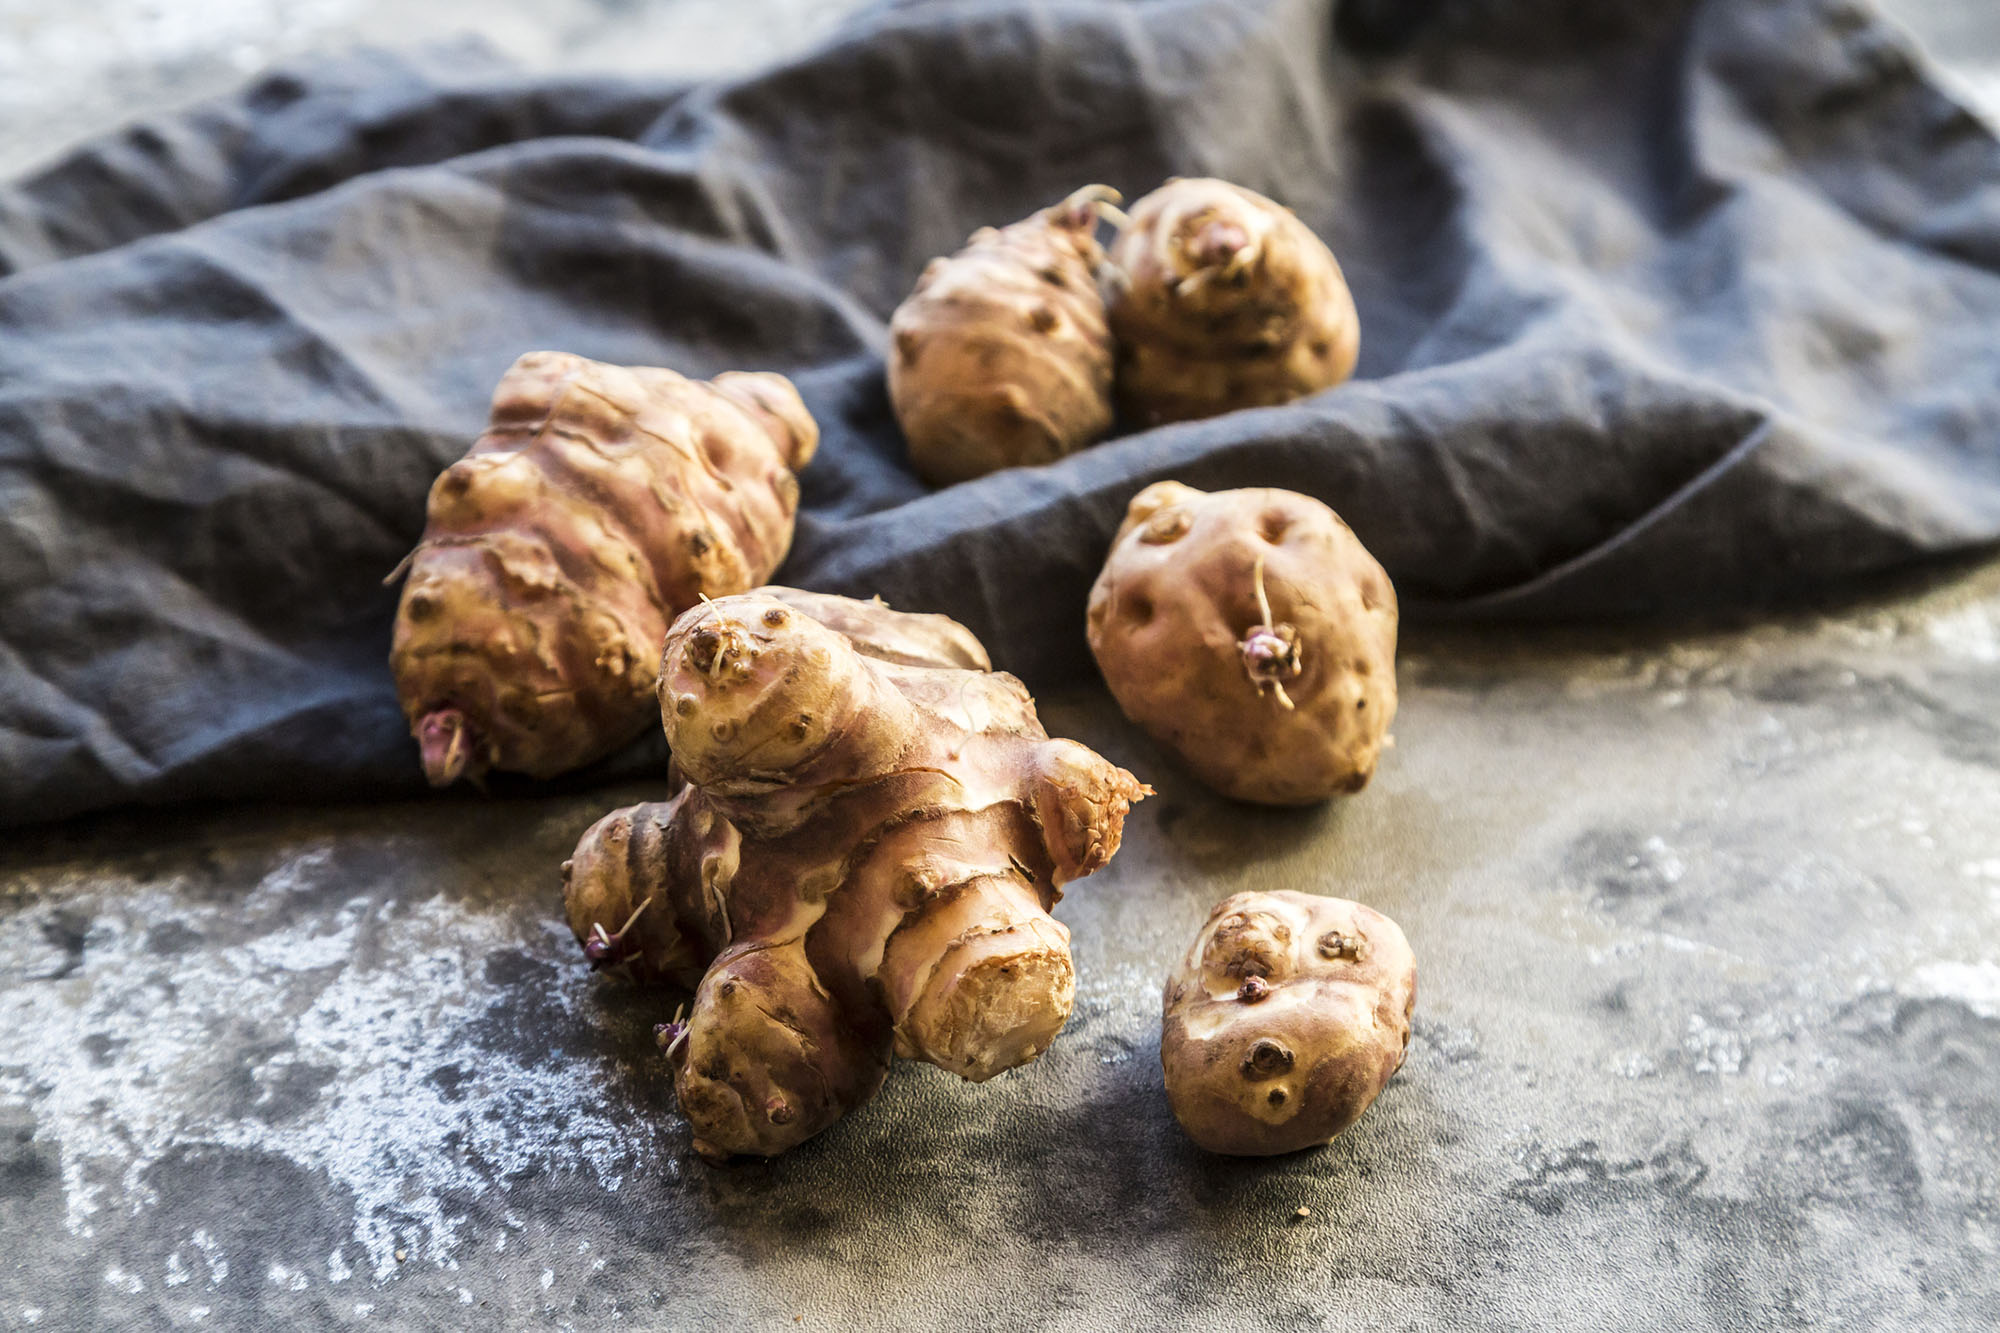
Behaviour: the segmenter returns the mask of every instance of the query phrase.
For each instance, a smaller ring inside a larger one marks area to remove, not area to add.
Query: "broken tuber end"
[[[421,751],[423,768],[430,784],[435,787],[447,787],[462,777],[477,778],[484,770],[484,765],[476,763],[478,736],[470,721],[457,708],[441,708],[424,715],[413,730]]]

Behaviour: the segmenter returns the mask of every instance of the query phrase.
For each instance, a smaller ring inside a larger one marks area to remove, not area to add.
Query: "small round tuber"
[[[790,382],[772,373],[728,373],[700,383],[664,369],[607,365],[564,353],[538,352],[520,357],[496,388],[488,430],[432,485],[424,537],[410,558],[390,656],[399,694],[429,780],[438,787],[497,768],[545,778],[595,760],[640,735],[651,715],[659,645],[670,620],[702,597],[737,593],[768,578],[790,546],[801,469],[814,453],[818,430]]]
[[[1352,298],[1333,253],[1290,210],[1253,191],[1211,178],[1174,179],[1138,201],[1112,245],[1105,273],[1109,290],[1109,322],[1117,341],[1117,396],[1120,412],[1134,425],[1144,426],[1213,416],[1238,408],[1280,404],[1342,382],[1353,372],[1359,349],[1359,321]]]
[[[1116,191],[1093,184],[1009,227],[979,229],[959,253],[931,261],[891,319],[887,387],[915,469],[931,485],[948,485],[1011,466],[1048,463],[1099,440],[1111,427],[1112,350],[1096,274],[1104,255],[1094,235],[1101,216],[1115,214]]]
[[[1416,983],[1415,959],[1401,929],[1387,916],[1354,902],[1289,891],[1239,893],[1218,904],[1164,992],[1161,1058],[1170,1106],[1184,1129],[1203,1149],[1233,1155],[1273,1155],[1325,1144],[1356,1121],[1401,1066],[1407,1049]]]
[[[1259,488],[1206,493],[1170,480],[1152,485],[1135,496],[1089,598],[1086,632],[1100,669],[1125,714],[1173,751],[1207,784],[1236,799],[1279,805],[1307,804],[1361,789],[1373,774],[1397,705],[1394,663],[1398,614],[1395,592],[1385,572],[1333,511],[1315,499],[1288,490]]]

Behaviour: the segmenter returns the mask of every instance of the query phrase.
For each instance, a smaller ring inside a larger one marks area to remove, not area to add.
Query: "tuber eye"
[[[1263,1038],[1255,1042],[1242,1062],[1241,1071],[1243,1078],[1254,1081],[1260,1081],[1291,1070],[1296,1062],[1293,1053],[1280,1042],[1269,1038]]]
[[[1169,510],[1156,515],[1142,531],[1140,539],[1144,544],[1159,545],[1172,543],[1186,534],[1190,526],[1190,519],[1184,510]]]
[[[1346,935],[1338,931],[1330,931],[1318,938],[1317,949],[1321,956],[1330,960],[1360,960],[1365,954],[1365,942],[1357,935]]]
[[[1258,1003],[1267,998],[1271,992],[1270,984],[1261,976],[1252,976],[1245,979],[1237,993],[1238,1000],[1244,1003]]]
[[[767,627],[774,628],[782,627],[786,623],[788,616],[783,608],[773,607],[766,610],[763,616],[763,622]]]
[[[689,660],[698,671],[707,672],[714,668],[721,645],[721,636],[713,627],[705,626],[696,631],[691,637],[690,643]]]

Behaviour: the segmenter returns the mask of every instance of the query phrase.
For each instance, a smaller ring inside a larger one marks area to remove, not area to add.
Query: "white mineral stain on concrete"
[[[99,880],[84,897],[60,896],[26,908],[0,937],[0,977],[47,977],[56,958],[42,937],[60,905],[90,911],[83,963],[67,977],[0,988],[0,1101],[30,1108],[39,1138],[59,1148],[69,1230],[86,1238],[106,1210],[144,1211],[159,1202],[146,1187],[147,1172],[170,1152],[210,1146],[263,1151],[318,1173],[353,1196],[353,1244],[377,1279],[395,1269],[397,1249],[441,1266],[464,1244],[464,1219],[444,1201],[482,1196],[516,1173],[574,1171],[611,1190],[636,1166],[627,1106],[606,1101],[607,1071],[589,1057],[553,1060],[531,1071],[469,1031],[503,1001],[483,972],[493,952],[539,953],[568,939],[528,938],[514,919],[431,898],[300,902],[330,873],[328,850],[305,847],[237,901],[209,901],[174,879],[145,884]],[[261,930],[243,949],[192,949],[166,959],[149,951],[146,934],[170,923],[202,936]],[[318,1273],[274,1265],[268,1280],[290,1290],[349,1280],[355,1266],[337,1249]],[[300,1110],[265,1120],[256,1114],[297,1069],[325,1082]],[[218,1093],[238,1073],[229,1062],[266,1038],[279,1052],[246,1070],[261,1090],[245,1107]],[[566,1013],[592,1005],[587,972],[566,968],[546,999]],[[227,1278],[230,1259],[203,1229],[187,1236],[212,1288]],[[205,1276],[176,1250],[156,1278],[175,1287]],[[455,1062],[465,1071],[453,1101],[430,1075]],[[142,1290],[147,1276],[113,1267],[104,1281],[128,1291]],[[224,1042],[211,1031],[219,1016],[236,1028]]]
[[[2000,965],[1987,959],[1974,962],[1941,960],[1918,965],[1906,985],[1899,988],[1902,993],[1918,998],[1955,1000],[1984,1018],[2000,1018]]]

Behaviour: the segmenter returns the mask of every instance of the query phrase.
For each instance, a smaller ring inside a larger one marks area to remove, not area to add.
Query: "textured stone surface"
[[[1078,885],[1060,913],[1075,931],[1080,1000],[1068,1031],[1041,1062],[976,1089],[926,1067],[899,1067],[875,1103],[785,1160],[716,1170],[692,1158],[649,1035],[672,1003],[587,974],[556,914],[556,865],[584,825],[642,788],[542,803],[455,799],[328,811],[216,810],[122,816],[11,837],[0,868],[0,1327],[793,1327],[1375,1327],[1991,1328],[2000,1318],[2000,638],[2000,565],[1780,625],[1697,635],[1411,636],[1395,750],[1366,794],[1319,813],[1254,812],[1207,797],[1090,691],[1044,701],[1047,719],[1157,783],[1111,870]],[[1359,897],[1400,920],[1421,960],[1412,1056],[1374,1111],[1330,1149],[1267,1163],[1214,1160],[1186,1145],[1167,1112],[1157,1070],[1159,983],[1214,901],[1241,887],[1291,887]],[[18,164],[124,110],[181,101],[271,57],[365,38],[441,36],[476,8],[507,50],[552,64],[669,61],[693,49],[659,37],[694,8],[561,0],[547,4],[108,2],[89,41],[63,6],[0,0],[0,161]],[[806,36],[818,13],[773,1],[700,11],[726,32],[677,69]],[[1975,78],[2000,44],[1991,9],[1898,0]]]
[[[445,1324],[469,1312],[522,1325],[687,1324],[1040,1327],[1179,1326],[1608,1326],[1606,1311],[1646,1309],[1657,1326],[1987,1327],[2000,1311],[2000,783],[2000,565],[1931,592],[1824,619],[1649,644],[1589,635],[1505,641],[1419,634],[1406,657],[1397,747],[1366,794],[1321,813],[1256,812],[1217,801],[1180,776],[1094,692],[1045,701],[1048,720],[1156,781],[1112,869],[1077,886],[1060,914],[1075,931],[1080,1000],[1068,1031],[1039,1063],[978,1088],[902,1065],[874,1104],[784,1160],[717,1170],[692,1157],[649,1037],[671,1002],[586,973],[555,911],[555,868],[576,833],[624,793],[538,804],[456,799],[325,812],[225,811],[106,819],[18,839],[0,874],[0,1230],[15,1240],[0,1274],[0,1320],[43,1327],[286,1326]],[[1402,922],[1421,960],[1416,1034],[1407,1066],[1362,1124],[1328,1150],[1267,1163],[1214,1160],[1187,1146],[1168,1115],[1157,1069],[1160,979],[1216,899],[1252,885],[1333,892],[1366,900]]]

